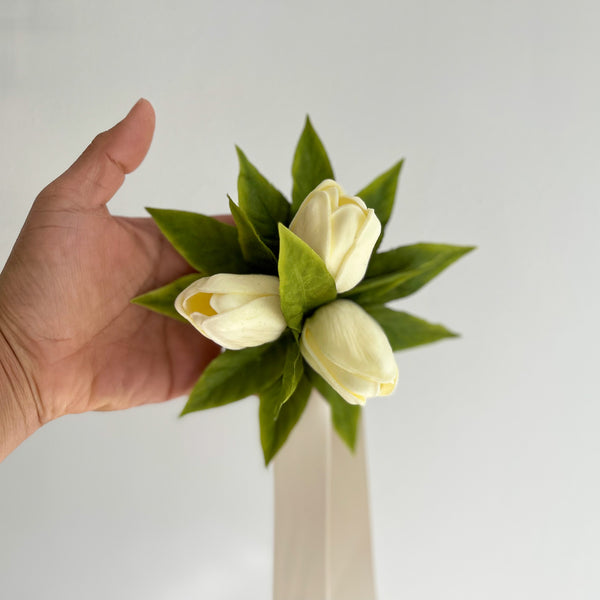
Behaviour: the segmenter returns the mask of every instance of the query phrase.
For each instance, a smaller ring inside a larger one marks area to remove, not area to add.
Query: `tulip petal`
[[[277,339],[286,328],[286,323],[281,312],[278,296],[265,296],[254,300],[249,303],[228,312],[207,318],[203,323],[203,333],[209,338],[226,348],[235,350],[247,347],[257,346]]]
[[[208,337],[206,334],[203,326],[205,321],[211,317],[198,312],[195,312],[185,316],[188,320],[199,332]]]
[[[305,326],[314,338],[314,343],[329,362],[351,373],[382,383],[392,382],[397,376],[397,366],[392,349],[386,336],[379,324],[358,305],[351,301],[342,299],[321,307],[306,321]]]
[[[357,196],[353,196],[349,197],[345,196],[340,198],[339,205],[340,207],[349,204],[353,204],[358,206],[366,212],[368,208],[365,202],[361,198]]]
[[[386,396],[391,394],[395,390],[397,383],[398,377],[396,377],[394,381],[389,383],[381,384],[379,390],[377,394],[379,396]]]
[[[328,363],[328,369],[332,376],[338,383],[342,387],[349,391],[354,395],[365,399],[378,396],[381,386],[381,384],[368,378],[359,376],[343,369],[332,363]]]
[[[335,210],[338,206],[340,198],[344,197],[345,193],[341,185],[336,181],[332,179],[324,179],[315,189],[315,191],[324,191],[328,193],[329,197],[333,200],[331,208]]]
[[[330,245],[330,217],[332,210],[330,198],[326,191],[313,191],[306,199],[301,206],[291,223],[289,229],[306,243],[325,261],[328,249]]]
[[[366,402],[366,397],[361,396],[342,386],[328,369],[329,364],[321,360],[318,355],[317,347],[311,337],[310,333],[305,329],[302,334],[300,341],[300,347],[302,355],[309,365],[313,369],[345,400],[351,404],[362,405]]]
[[[338,292],[342,293],[353,288],[364,278],[371,256],[373,250],[381,232],[381,224],[373,210],[369,208],[367,218],[361,229],[358,233],[354,241],[354,245],[347,253],[338,269],[335,279]]]
[[[192,284],[188,289],[195,291],[224,294],[228,293],[256,295],[279,294],[279,281],[277,277],[268,275],[254,274],[242,275],[227,273],[222,273],[208,277],[202,278]]]
[[[331,242],[328,255],[326,261],[328,268],[336,280],[340,266],[346,257],[348,251],[352,249],[355,243],[355,239],[360,231],[365,219],[365,212],[359,207],[354,204],[345,204],[334,212],[331,218]],[[359,276],[358,283],[364,274],[364,270]]]
[[[364,404],[367,398],[374,397],[379,395],[380,383],[365,376],[357,375],[343,369],[328,360],[327,357],[320,352],[320,348],[315,344],[309,331],[301,338],[301,351],[303,346],[309,357],[305,357],[309,363],[344,399],[353,404]]]
[[[235,309],[247,304],[257,298],[256,295],[232,293],[225,294],[212,294],[210,301],[210,306],[214,309],[215,313],[224,313]]]

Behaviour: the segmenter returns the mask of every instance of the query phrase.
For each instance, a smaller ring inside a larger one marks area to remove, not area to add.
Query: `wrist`
[[[0,319],[0,462],[22,442],[37,430],[44,422],[44,416],[41,410],[40,398],[31,371],[27,366],[29,362],[26,357],[26,352],[7,326]]]

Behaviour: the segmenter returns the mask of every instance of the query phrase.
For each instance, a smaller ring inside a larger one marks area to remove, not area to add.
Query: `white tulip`
[[[279,285],[278,277],[252,274],[248,275],[230,274],[225,273],[202,278],[194,282],[179,294],[175,302],[175,309],[189,321],[204,335],[225,348],[235,350],[256,346],[277,339],[286,328],[286,323],[280,308]]]
[[[378,323],[358,305],[352,301],[341,299],[321,307],[305,322],[300,341],[300,347],[302,355],[309,365],[336,391],[349,403],[363,405],[368,397],[389,395],[394,391],[398,378],[398,370],[392,349],[386,335]]]
[[[290,225],[290,230],[308,244],[324,261],[329,272],[334,279],[338,293],[342,293],[351,289],[363,279],[373,250],[381,231],[381,224],[373,209],[369,209],[361,198],[346,196],[341,186],[333,180],[325,180],[306,197]]]

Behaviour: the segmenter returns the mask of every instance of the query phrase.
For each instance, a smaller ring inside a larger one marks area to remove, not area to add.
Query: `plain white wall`
[[[310,114],[330,153],[339,180],[353,192],[403,156],[407,159],[386,245],[426,241],[479,245],[479,249],[399,307],[463,333],[462,338],[398,355],[402,382],[394,396],[370,402],[366,414],[377,581],[381,600],[596,599],[600,596],[599,458],[598,305],[600,110],[598,3],[590,1],[400,1],[161,1],[2,0],[0,7],[0,258],[5,261],[35,194],[73,160],[95,134],[116,122],[141,94],[152,100],[157,112],[157,131],[149,156],[110,204],[115,214],[142,215],[144,205],[223,213],[228,193],[235,193],[237,166],[233,145],[237,143],[279,188],[289,193],[291,156],[306,113]],[[0,594],[4,599],[268,599],[271,587],[272,473],[262,467],[255,398],[228,407],[176,419],[184,400],[118,413],[60,418],[33,436],[0,465]]]

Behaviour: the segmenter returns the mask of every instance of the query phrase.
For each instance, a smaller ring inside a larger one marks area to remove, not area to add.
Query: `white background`
[[[402,380],[394,397],[372,400],[366,411],[376,571],[380,600],[597,599],[600,595],[600,435],[600,400],[597,365],[600,156],[599,5],[594,1],[327,1],[147,1],[1,0],[0,13],[0,258],[5,261],[36,192],[69,165],[95,134],[120,119],[140,95],[151,99],[157,111],[157,132],[148,158],[110,203],[113,213],[142,216],[144,205],[223,213],[237,179],[236,142],[279,188],[289,193],[291,157],[307,112],[330,152],[338,180],[354,192],[401,157],[407,158],[386,245],[428,241],[478,245],[479,249],[399,306],[462,333],[462,338],[397,355]],[[272,473],[262,467],[255,398],[177,420],[184,399],[119,413],[67,417],[48,424],[0,464],[0,596],[9,599],[269,599],[272,573]]]

